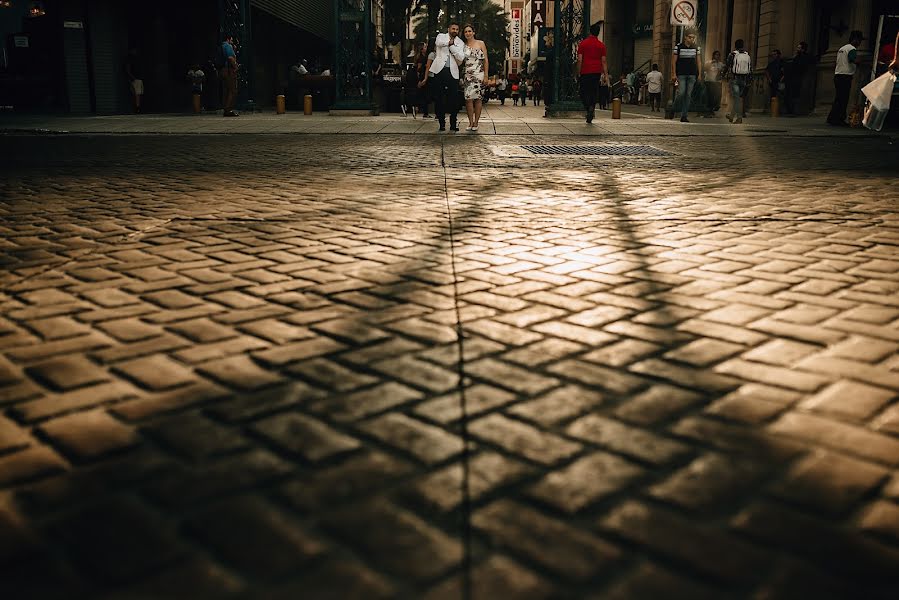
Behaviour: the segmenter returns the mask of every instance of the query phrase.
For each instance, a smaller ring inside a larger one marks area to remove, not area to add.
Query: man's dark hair
[[[455,25],[461,29],[461,26],[459,22],[454,20],[449,22],[447,29],[449,29],[454,25]]]
[[[233,40],[233,35],[231,34],[224,34],[223,39],[223,41],[225,41],[229,42]]]
[[[652,70],[658,70],[658,64],[654,63],[653,65],[652,63]]]
[[[744,48],[744,40],[742,39],[737,39],[734,44],[736,50],[741,50]]]
[[[594,36],[598,36],[601,30],[601,24],[599,22],[592,24],[590,27],[590,34]]]

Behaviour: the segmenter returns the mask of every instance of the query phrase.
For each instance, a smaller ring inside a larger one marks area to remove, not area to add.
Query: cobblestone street
[[[897,598],[899,594],[899,222],[896,180],[899,148],[885,136],[796,136],[760,131],[729,137],[695,128],[662,136],[492,135],[0,135],[0,598],[404,598],[504,600],[517,598],[686,599]],[[650,156],[534,155],[522,145],[651,147]]]

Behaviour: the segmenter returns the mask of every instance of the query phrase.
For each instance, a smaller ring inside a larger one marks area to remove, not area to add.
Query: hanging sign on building
[[[531,29],[545,26],[546,16],[546,4],[551,0],[531,0],[531,15],[532,19],[531,24]]]
[[[670,20],[670,25],[690,27],[695,26],[698,12],[698,0],[673,0],[671,9]]]
[[[522,32],[521,15],[522,9],[511,9],[511,29],[510,52],[510,59],[520,59],[521,57]]]

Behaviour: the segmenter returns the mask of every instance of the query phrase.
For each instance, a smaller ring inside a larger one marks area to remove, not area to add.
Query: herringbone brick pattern
[[[0,178],[0,590],[39,597],[455,598],[470,584],[474,598],[706,598],[891,597],[899,587],[899,230],[890,171],[897,150],[847,139],[833,149],[775,138],[648,140],[676,156],[650,159],[501,158],[495,147],[523,142],[514,138],[339,138],[244,137],[237,148],[226,138],[6,138],[18,147]]]

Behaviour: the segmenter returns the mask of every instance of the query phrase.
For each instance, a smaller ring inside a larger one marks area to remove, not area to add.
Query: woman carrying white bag
[[[862,93],[867,97],[869,104],[865,111],[864,117],[862,122],[865,127],[872,130],[880,131],[890,110],[890,105],[894,91],[897,91],[897,73],[899,73],[899,33],[896,42],[893,60],[889,66],[887,72],[877,78],[861,89]]]

